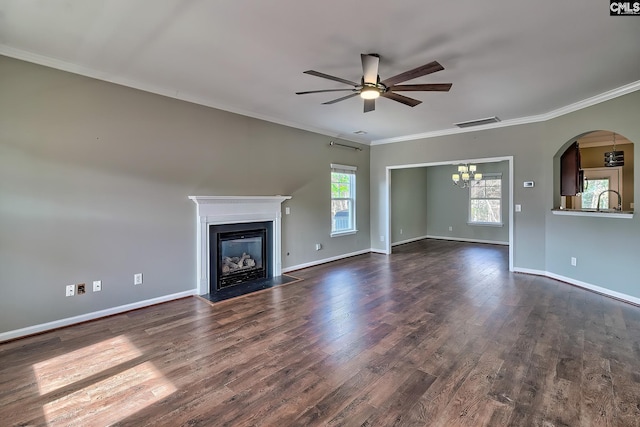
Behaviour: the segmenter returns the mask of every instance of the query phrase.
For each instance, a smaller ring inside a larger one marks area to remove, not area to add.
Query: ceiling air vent
[[[478,126],[492,123],[496,123],[501,121],[497,116],[493,116],[491,117],[463,122],[455,123],[453,124],[456,126],[462,128],[470,127],[474,126]]]

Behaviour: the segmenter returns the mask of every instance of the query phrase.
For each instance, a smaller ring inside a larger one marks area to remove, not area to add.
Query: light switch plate
[[[66,285],[65,290],[65,295],[66,297],[70,297],[75,295],[75,285]]]
[[[515,212],[521,212],[521,206],[520,204],[516,204],[515,207]]]

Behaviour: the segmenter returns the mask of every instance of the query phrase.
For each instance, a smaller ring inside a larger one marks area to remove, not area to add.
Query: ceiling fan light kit
[[[370,100],[379,98],[381,92],[378,88],[370,86],[366,84],[365,84],[360,93],[361,98]]]
[[[414,107],[422,102],[422,101],[396,93],[402,91],[435,91],[448,92],[453,84],[449,83],[429,84],[398,85],[397,84],[430,74],[444,69],[437,60],[381,81],[378,73],[380,57],[376,54],[361,54],[362,69],[363,73],[359,84],[355,82],[312,70],[307,70],[303,73],[353,86],[353,89],[333,89],[295,92],[299,95],[315,93],[346,91],[351,92],[351,94],[323,103],[323,105],[333,104],[359,95],[364,101],[364,112],[375,111],[375,99],[381,97],[387,98],[411,107]]]

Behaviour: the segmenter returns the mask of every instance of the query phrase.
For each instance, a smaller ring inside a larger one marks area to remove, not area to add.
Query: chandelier
[[[606,152],[604,154],[604,167],[613,167],[624,166],[624,151],[616,151],[616,135],[617,134],[613,133],[613,147],[612,151]]]
[[[482,174],[476,171],[476,165],[470,164],[472,165],[458,165],[457,167],[458,173],[452,174],[453,184],[461,188],[465,188],[470,187],[472,181],[478,181],[482,179]]]

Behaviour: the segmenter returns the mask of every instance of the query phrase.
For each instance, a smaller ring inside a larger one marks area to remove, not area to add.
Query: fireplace
[[[210,256],[210,278],[209,293],[213,294],[225,289],[273,277],[271,265],[273,256],[272,251],[273,244],[272,231],[272,222],[253,222],[247,223],[216,225],[209,225]]]
[[[252,288],[268,286],[265,282],[277,283],[287,279],[282,275],[281,246],[281,203],[291,198],[290,196],[189,196],[197,206],[196,222],[197,230],[197,265],[197,294],[203,296],[213,293],[219,294],[213,300],[224,299],[224,295],[240,295],[245,291],[250,292]],[[254,272],[252,262],[244,259],[239,272],[237,267],[244,251],[257,264],[262,264],[262,272],[258,273]],[[229,264],[229,274],[219,281],[219,268],[221,277],[224,264],[223,256],[229,257],[236,267]],[[266,229],[266,236],[259,245],[257,236],[247,234],[259,229]],[[254,252],[253,247],[262,245],[264,250],[260,256],[261,260],[248,252]],[[218,236],[214,233],[222,233],[223,246],[229,245],[227,249],[218,249]],[[245,281],[253,286],[238,284],[237,280]],[[245,250],[241,248],[241,244],[246,244]],[[265,277],[250,277],[258,274]],[[236,256],[238,262],[233,261]]]

